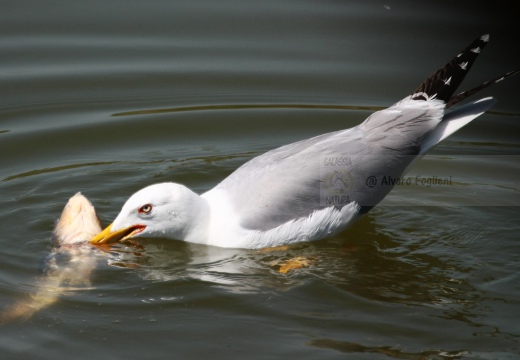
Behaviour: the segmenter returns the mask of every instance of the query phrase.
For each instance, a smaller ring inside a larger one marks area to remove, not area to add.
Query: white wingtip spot
[[[471,49],[472,52],[477,53],[477,54],[481,52],[481,51],[480,47],[475,47],[477,48]]]
[[[488,42],[489,40],[489,36],[490,38],[489,34],[484,34],[486,35],[483,35],[480,39],[485,42]]]
[[[469,62],[464,62],[460,64],[459,65],[462,70],[466,70],[468,63]]]

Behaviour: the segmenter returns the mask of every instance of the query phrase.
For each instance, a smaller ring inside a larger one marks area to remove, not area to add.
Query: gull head
[[[112,224],[91,239],[89,243],[96,244],[111,243],[137,237],[152,238],[168,238],[180,240],[184,240],[196,225],[197,219],[201,212],[204,200],[185,186],[174,183],[161,183],[149,186],[140,190],[131,196],[123,206],[121,211]]]

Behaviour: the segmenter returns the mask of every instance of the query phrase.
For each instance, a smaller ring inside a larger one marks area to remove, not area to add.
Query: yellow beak
[[[146,226],[142,225],[135,225],[112,232],[111,231],[113,223],[105,228],[105,229],[95,236],[89,241],[92,244],[102,244],[111,243],[119,241],[123,241],[127,239],[144,230]]]

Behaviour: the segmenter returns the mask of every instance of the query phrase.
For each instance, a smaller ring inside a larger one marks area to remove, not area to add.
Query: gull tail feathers
[[[464,91],[450,98],[446,105],[447,108],[465,99],[473,94],[501,81],[508,77],[513,76],[520,73],[520,69],[516,69],[494,79],[488,81],[467,91]]]
[[[485,34],[475,40],[459,54],[455,57],[443,67],[437,71],[423,82],[415,92],[411,96],[411,100],[426,100],[437,99],[449,103],[451,98],[466,76],[482,49],[486,46],[489,41],[489,35]]]
[[[516,69],[473,88],[455,95],[453,95],[462,82],[482,50],[486,46],[489,41],[489,35],[487,34],[476,39],[466,48],[443,67],[437,71],[423,82],[419,87],[409,98],[412,100],[429,100],[436,99],[444,101],[446,108],[448,108],[479,91],[503,80],[508,77],[513,76],[520,73],[520,69]]]
[[[421,149],[419,155],[423,155],[436,145],[466,125],[489,109],[497,102],[493,97],[487,97],[465,105],[444,115],[442,121],[430,132],[421,145]]]

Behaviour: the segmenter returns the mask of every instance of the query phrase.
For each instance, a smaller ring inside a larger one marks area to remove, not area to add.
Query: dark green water
[[[428,76],[479,35],[491,32],[491,41],[462,87],[467,88],[520,66],[517,12],[512,2],[496,1],[484,6],[473,1],[445,2],[381,1],[178,1],[2,2],[0,17],[0,259],[0,310],[33,291],[41,260],[51,249],[50,238],[54,222],[68,198],[80,190],[94,203],[104,226],[114,219],[126,199],[135,191],[154,182],[176,181],[201,193],[213,187],[245,161],[272,148],[311,136],[356,125],[375,109],[391,105],[413,91]],[[454,182],[447,186],[399,185],[382,204],[340,236],[275,252],[224,250],[169,241],[142,241],[140,247],[117,247],[95,269],[92,288],[68,293],[56,304],[35,314],[29,321],[0,325],[0,354],[3,359],[93,359],[251,358],[447,359],[513,359],[520,356],[520,252],[519,233],[520,125],[519,78],[510,79],[481,93],[500,100],[492,110],[436,148],[410,171],[409,177],[451,177]],[[300,256],[311,260],[311,267],[284,274],[277,273],[277,263]]]

